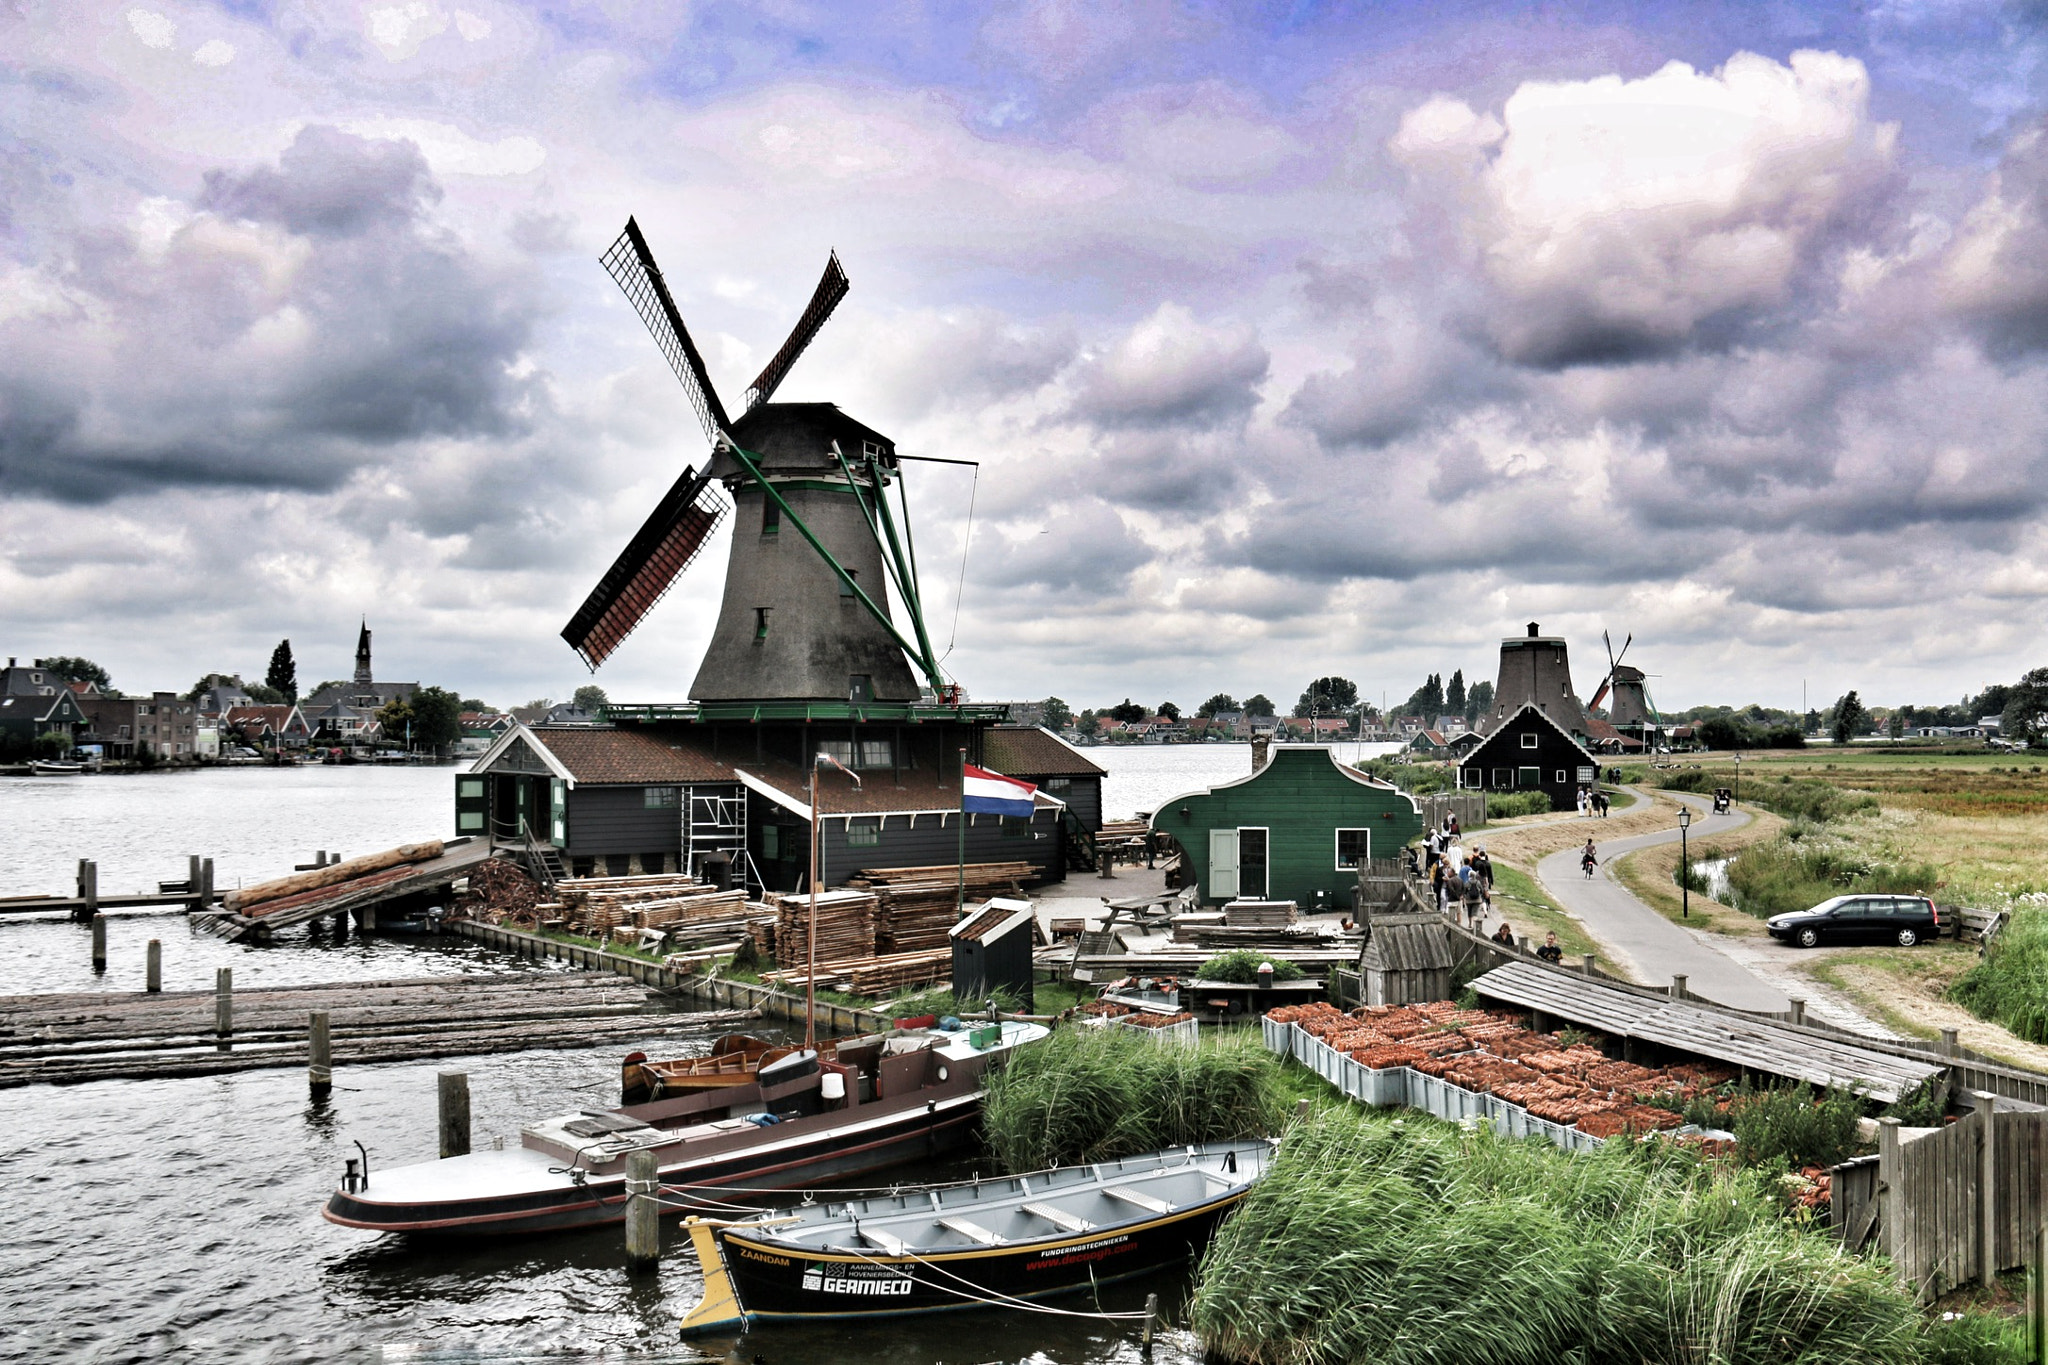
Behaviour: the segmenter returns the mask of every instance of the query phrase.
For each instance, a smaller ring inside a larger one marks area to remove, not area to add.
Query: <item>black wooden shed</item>
[[[993,897],[955,924],[951,930],[953,987],[956,1001],[976,1000],[1002,990],[1021,1002],[1025,1012],[1033,1010],[1033,907],[1029,901]]]

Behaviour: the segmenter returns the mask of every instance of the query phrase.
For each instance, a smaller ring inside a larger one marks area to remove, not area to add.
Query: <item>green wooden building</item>
[[[1400,789],[1339,762],[1328,746],[1275,747],[1266,766],[1237,780],[1169,800],[1152,816],[1152,830],[1174,837],[1203,902],[1218,903],[1238,899],[1292,900],[1306,908],[1316,903],[1320,891],[1331,907],[1348,907],[1359,867],[1366,858],[1390,858],[1424,831],[1418,804]]]

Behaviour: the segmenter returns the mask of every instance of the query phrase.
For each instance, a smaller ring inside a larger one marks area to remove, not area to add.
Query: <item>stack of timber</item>
[[[1021,883],[1036,871],[1028,862],[966,864],[964,871],[959,865],[866,869],[858,872],[849,885],[873,890],[878,902],[875,923],[875,950],[886,955],[950,949],[947,935],[956,918],[964,881],[965,904],[977,904],[997,895],[1022,895]]]
[[[488,842],[466,838],[411,844],[234,890],[224,896],[221,909],[192,917],[194,924],[232,939],[261,938],[278,929],[334,914],[348,913],[407,896],[445,893],[492,856]]]
[[[924,986],[948,979],[951,971],[951,949],[865,957],[833,961],[819,960],[815,984],[820,988],[844,990],[863,995],[881,995],[914,986]],[[800,964],[796,969],[762,973],[762,980],[790,989],[801,990],[805,984],[805,971]]]
[[[820,963],[875,957],[876,896],[861,889],[840,889],[819,892],[817,900],[816,960]],[[806,893],[769,894],[767,901],[775,910],[774,948],[779,967],[803,969],[810,953],[810,895]]]
[[[315,1010],[329,1013],[334,1064],[341,1065],[535,1049],[625,1045],[754,1016],[753,1012],[675,1013],[639,983],[610,973],[529,972],[490,977],[446,977],[242,990],[232,994],[232,1031],[227,1049],[215,1031],[217,995],[211,991],[147,993],[72,993],[0,997],[0,1088],[38,1083],[200,1075],[308,1064],[308,1015]]]
[[[558,882],[556,899],[539,907],[575,930],[596,934],[623,927],[637,929],[721,921],[735,934],[743,932],[748,903],[741,889],[722,890],[683,874],[655,874],[642,876],[569,878]]]

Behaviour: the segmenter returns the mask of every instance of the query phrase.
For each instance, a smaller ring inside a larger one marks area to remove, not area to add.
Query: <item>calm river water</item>
[[[436,1071],[457,1065],[470,1073],[478,1145],[538,1115],[615,1102],[618,1047],[340,1069],[332,1098],[312,1104],[301,1071],[0,1090],[0,1362],[344,1362],[677,1361],[1103,1365],[1140,1359],[1136,1329],[1085,1317],[976,1313],[860,1329],[760,1330],[739,1339],[679,1344],[673,1326],[699,1295],[699,1274],[676,1236],[657,1274],[629,1276],[617,1232],[457,1247],[414,1245],[327,1225],[317,1210],[359,1140],[383,1166],[432,1156]],[[446,832],[450,823],[452,768],[311,768],[0,781],[0,895],[69,890],[78,857],[96,858],[103,891],[138,890],[184,876],[184,854],[212,855],[222,887],[286,872],[320,848],[352,855]],[[178,915],[111,917],[108,975],[90,973],[87,929],[59,920],[0,922],[0,993],[140,989],[145,940],[162,940],[167,989],[211,988],[215,966],[233,965],[237,987],[536,968],[478,949],[411,939],[289,935],[270,949],[243,948],[191,932]],[[1177,794],[1250,771],[1246,746],[1091,749],[1109,773],[1104,802],[1112,817],[1152,808]],[[1140,1309],[1149,1290],[1177,1307],[1185,1281],[1176,1276],[1103,1290],[1104,1310]],[[1174,1331],[1153,1352],[1159,1365],[1190,1365],[1198,1358],[1188,1335]]]

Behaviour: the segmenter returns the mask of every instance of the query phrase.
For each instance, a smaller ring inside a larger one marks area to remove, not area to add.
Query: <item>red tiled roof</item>
[[[718,761],[680,736],[658,734],[638,729],[542,728],[529,731],[579,782],[596,785],[736,781],[731,765]]]
[[[1007,774],[1028,776],[1100,776],[1106,771],[1050,733],[1039,727],[996,727],[985,733],[983,752],[985,765],[995,771]]]

